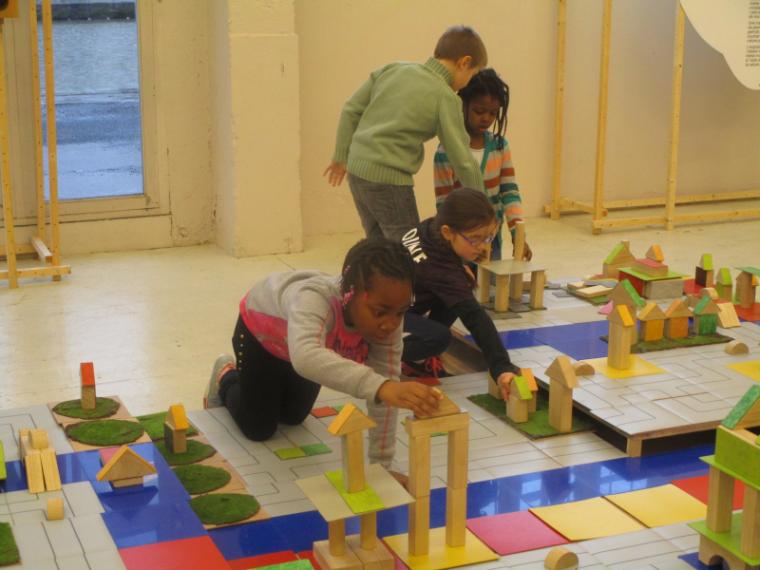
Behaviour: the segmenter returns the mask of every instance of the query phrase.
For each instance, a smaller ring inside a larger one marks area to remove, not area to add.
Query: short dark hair
[[[449,226],[454,232],[466,232],[492,223],[497,219],[494,209],[489,199],[483,191],[469,188],[458,188],[449,193],[438,209],[435,219],[435,225],[439,229],[444,225]]]
[[[402,281],[408,281],[413,287],[414,269],[414,263],[410,253],[401,243],[384,238],[366,238],[356,243],[347,253],[343,264],[341,284],[341,293],[348,293],[352,287],[359,292],[370,290],[372,286],[372,277],[378,275]]]
[[[486,68],[475,74],[467,85],[457,92],[463,101],[465,109],[465,117],[467,117],[467,111],[470,104],[474,99],[484,96],[489,96],[498,101],[500,106],[493,130],[494,137],[499,148],[503,148],[507,121],[507,114],[510,98],[509,87],[492,68]]]
[[[456,25],[448,28],[439,39],[434,50],[434,57],[438,59],[445,59],[457,62],[461,58],[467,56],[472,57],[471,67],[484,67],[487,63],[487,52],[484,44],[481,38],[472,28],[462,25]]]

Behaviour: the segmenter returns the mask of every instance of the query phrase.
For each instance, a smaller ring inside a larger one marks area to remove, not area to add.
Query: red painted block
[[[754,303],[751,309],[742,308],[741,306],[735,304],[736,311],[738,316],[742,319],[746,321],[755,322],[760,321],[760,303]]]
[[[80,370],[81,386],[95,386],[94,364],[91,362],[84,362],[80,364]]]
[[[643,296],[644,286],[645,284],[643,280],[628,273],[627,274],[622,268],[619,272],[619,281],[625,279],[629,281],[634,288],[638,294]]]
[[[237,559],[228,561],[229,568],[232,570],[245,570],[289,562],[298,560],[299,558],[292,550],[278,552]]]
[[[678,487],[704,503],[707,504],[708,500],[708,495],[709,475],[700,476],[672,481],[672,484]],[[743,508],[744,489],[744,485],[741,481],[736,480],[734,485],[733,510],[735,510]]]
[[[703,287],[702,285],[698,285],[692,277],[688,279],[684,279],[683,284],[683,290],[685,295],[691,295],[699,293]]]
[[[467,520],[467,528],[490,548],[501,556],[569,543],[567,539],[552,529],[537,517],[528,511],[522,511],[511,513],[476,518]]]
[[[311,415],[316,418],[321,418],[325,417],[334,416],[338,414],[338,413],[334,408],[329,406],[324,406],[326,407],[312,408]]]
[[[158,569],[163,570],[186,570],[190,568],[202,568],[206,570],[229,570],[229,565],[210,537],[208,535],[174,541],[162,542],[120,549],[119,553],[127,569],[132,570]]]

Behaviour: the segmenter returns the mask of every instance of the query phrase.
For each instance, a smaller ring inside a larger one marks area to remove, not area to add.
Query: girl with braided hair
[[[378,426],[370,431],[369,460],[389,467],[394,451],[397,408],[407,408],[421,416],[430,415],[438,406],[439,396],[429,387],[417,382],[398,382],[402,349],[402,321],[412,302],[414,268],[412,258],[402,245],[383,238],[361,240],[346,254],[341,277],[335,277],[316,271],[296,271],[272,275],[254,285],[241,300],[239,316],[232,340],[235,356],[221,355],[215,362],[204,400],[205,408],[225,406],[245,436],[256,441],[266,440],[274,434],[279,423],[294,425],[302,423],[310,413],[322,385],[367,401],[368,413]]]
[[[514,232],[515,222],[522,220],[522,204],[508,141],[505,136],[510,95],[508,86],[493,69],[487,68],[479,72],[458,93],[462,101],[466,129],[470,137],[470,149],[483,175],[486,193],[494,209],[498,224],[498,232],[491,248],[491,260],[501,259],[501,230],[505,221],[510,232]],[[442,144],[437,149],[434,159],[434,178],[436,201],[438,208],[452,190],[462,187],[449,160],[445,149]],[[530,260],[533,254],[526,242],[524,260]]]

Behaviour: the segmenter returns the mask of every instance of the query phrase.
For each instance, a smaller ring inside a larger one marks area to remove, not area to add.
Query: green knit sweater
[[[372,182],[399,185],[413,185],[413,176],[421,167],[424,156],[423,143],[436,135],[445,147],[450,161],[458,178],[464,186],[483,189],[483,181],[479,167],[469,150],[469,136],[465,129],[461,100],[451,87],[452,76],[445,66],[431,57],[425,64],[401,62],[390,64],[372,73],[370,77],[344,105],[339,122],[333,161],[347,163],[347,170],[356,176]]]

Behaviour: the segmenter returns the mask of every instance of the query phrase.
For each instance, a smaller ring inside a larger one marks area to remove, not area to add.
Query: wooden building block
[[[573,366],[576,376],[591,376],[595,374],[595,370],[593,366],[589,363],[585,361],[578,361],[573,364]]]
[[[719,311],[718,317],[719,325],[723,328],[733,328],[741,326],[735,307],[731,302],[717,304]]]
[[[362,570],[363,564],[353,552],[347,549],[343,555],[333,555],[330,553],[329,540],[319,541],[314,543],[313,548],[314,557],[322,570]]]
[[[478,265],[478,301],[482,304],[487,304],[490,300],[490,292],[491,272],[482,263]]]
[[[454,414],[460,413],[461,411],[459,407],[443,392],[439,388],[433,387],[432,390],[439,399],[438,404],[438,409],[429,416],[425,416],[425,418],[434,418]]]
[[[554,547],[546,556],[544,563],[544,568],[550,570],[574,570],[578,568],[579,560],[577,554],[564,547]]]
[[[126,445],[122,445],[111,457],[96,475],[98,481],[108,480],[114,487],[121,487],[141,484],[144,476],[156,473],[156,468]]]
[[[466,534],[466,524],[467,492],[466,487],[457,489],[447,487],[446,496],[446,545],[450,547],[455,547],[464,546]]]
[[[46,516],[47,520],[62,520],[64,517],[64,505],[63,498],[58,497],[56,498],[48,498],[46,506]]]
[[[426,497],[430,495],[430,477],[431,439],[429,434],[417,436],[410,436],[408,441],[409,449],[409,477],[407,485],[408,492],[415,498]]]
[[[375,548],[378,542],[377,533],[377,512],[373,512],[360,515],[360,545],[362,549],[371,550]]]
[[[725,345],[725,351],[727,354],[734,355],[748,354],[749,350],[747,345],[743,342],[738,340],[733,340]]]
[[[363,443],[364,435],[364,431],[354,431],[341,437],[344,484],[347,492],[352,493],[364,490],[365,486],[364,453]]]
[[[509,291],[510,275],[496,275],[496,288],[494,304],[494,311],[499,312],[506,312],[509,307]]]
[[[652,244],[645,254],[646,258],[657,262],[664,263],[664,255],[661,246],[658,244]]]
[[[544,270],[540,270],[531,272],[529,303],[530,308],[535,310],[544,308],[543,299],[546,279]]]
[[[663,277],[668,275],[669,269],[667,265],[661,262],[646,258],[634,260],[632,267],[636,270],[649,276],[656,277]]]
[[[41,454],[39,450],[33,449],[29,449],[26,455],[25,462],[28,489],[30,493],[41,493],[45,491],[44,479],[41,460]]]
[[[29,429],[29,438],[32,448],[40,451],[49,447],[49,443],[48,436],[47,432],[43,429],[36,428],[38,429]]]
[[[341,410],[327,428],[328,432],[336,436],[341,436],[353,432],[376,427],[376,423],[353,404],[348,402]]]
[[[570,432],[572,425],[572,389],[567,388],[555,380],[550,380],[549,401],[549,423],[553,428],[562,433]]]
[[[164,422],[164,441],[167,448],[171,453],[178,454],[185,453],[187,450],[186,431],[175,428],[170,422]]]
[[[503,395],[500,388],[490,374],[488,374],[488,393],[492,396],[498,400],[504,400]]]
[[[19,12],[18,7],[18,0],[7,0],[6,2],[0,3],[3,7],[0,10],[0,25],[2,25],[2,20],[7,19],[14,18],[18,17]],[[5,223],[9,223],[7,220]]]
[[[55,452],[53,448],[49,447],[40,452],[41,464],[46,491],[55,491],[61,489],[61,479]]]
[[[371,549],[361,547],[360,538],[356,535],[347,536],[347,545],[350,550],[359,560],[364,570],[394,570],[395,566],[395,558],[392,552],[380,541],[376,540],[376,546]]]
[[[335,556],[340,556],[346,553],[345,519],[340,519],[333,521],[328,521],[328,533],[329,553]]]
[[[734,478],[715,467],[711,465],[709,469],[708,498],[706,523],[708,528],[715,532],[727,532],[731,526],[733,502],[734,484]]]
[[[449,432],[448,439],[447,482],[447,487],[455,489],[466,488],[468,477],[469,432],[469,427]]]
[[[681,278],[675,278],[671,279],[661,279],[650,281],[644,284],[642,295],[648,299],[656,300],[659,299],[671,299],[680,297],[683,293],[683,288],[684,280]]]
[[[404,425],[408,435],[411,437],[415,437],[423,435],[430,435],[440,432],[448,432],[463,428],[469,425],[469,414],[465,412],[433,418],[408,419]]]
[[[408,549],[410,554],[417,556],[428,554],[429,548],[430,496],[420,497],[413,503],[409,504],[408,537]]]
[[[754,558],[760,557],[760,490],[750,486],[745,486],[745,492],[742,519],[741,538],[740,547],[743,554],[749,557]]]
[[[529,406],[530,400],[523,400],[517,395],[510,393],[507,403],[507,415],[509,419],[516,423],[523,423],[528,421],[529,417]]]
[[[91,362],[82,362],[80,366],[81,396],[81,405],[83,409],[95,409],[96,403],[96,392],[95,383],[94,364]]]

